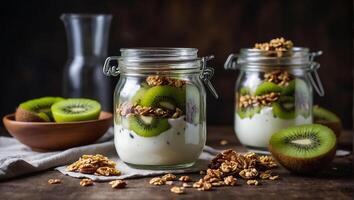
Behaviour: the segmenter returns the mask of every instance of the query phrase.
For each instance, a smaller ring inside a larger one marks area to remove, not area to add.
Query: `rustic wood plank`
[[[172,199],[176,198],[181,199],[279,199],[292,199],[296,198],[307,199],[352,199],[354,195],[353,166],[353,156],[341,158],[336,158],[332,165],[322,173],[312,177],[302,177],[291,174],[282,167],[273,171],[280,175],[281,179],[277,181],[262,181],[260,186],[249,186],[245,184],[243,180],[239,180],[239,185],[234,187],[228,187],[216,188],[212,191],[206,192],[198,191],[192,188],[187,188],[186,194],[180,195],[169,192],[170,186],[154,186],[147,184],[150,178],[132,179],[127,180],[128,187],[120,190],[112,189],[108,183],[95,183],[95,185],[90,187],[81,187],[78,179],[63,175],[56,171],[52,170],[2,182],[0,184],[0,189],[1,199],[74,199],[78,200],[83,199],[87,200],[92,199]],[[208,132],[208,144],[218,148],[226,148],[233,147],[238,150],[244,150],[239,144],[232,130],[232,127],[210,127]],[[350,148],[352,137],[351,131],[343,132],[344,143],[346,148]],[[51,178],[61,178],[64,183],[56,185],[50,185],[46,182]],[[226,139],[230,143],[226,146],[221,146],[219,143],[221,139]],[[200,174],[189,174],[195,181],[200,178]],[[180,184],[178,181],[174,184]]]

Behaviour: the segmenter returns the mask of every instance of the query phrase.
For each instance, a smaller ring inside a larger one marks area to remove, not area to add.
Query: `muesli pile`
[[[271,40],[268,42],[260,43],[256,43],[254,46],[255,49],[258,49],[264,51],[275,52],[277,57],[282,57],[284,52],[289,50],[293,47],[293,43],[291,40],[287,40],[282,37],[278,38],[276,38]]]
[[[79,159],[79,160],[73,163],[67,167],[67,171],[74,172],[78,172],[86,174],[92,174],[100,176],[118,176],[122,173],[121,172],[115,168],[116,164],[115,162],[102,155],[98,154],[94,155],[82,155]]]
[[[279,178],[279,175],[273,175],[271,169],[277,167],[277,165],[271,156],[259,156],[252,152],[241,154],[231,149],[228,149],[218,154],[211,162],[207,170],[201,172],[204,176],[196,182],[192,184],[185,183],[192,181],[190,177],[186,176],[182,176],[178,179],[184,183],[180,186],[173,186],[170,191],[177,194],[181,194],[185,193],[185,188],[193,187],[201,191],[208,191],[215,187],[226,186],[234,186],[238,185],[238,178],[244,179],[248,185],[254,185],[256,186],[260,184],[260,180],[275,180]],[[172,174],[167,174],[161,177],[155,177],[150,180],[150,184],[159,186],[164,185],[172,185],[171,181],[177,180],[176,176]]]

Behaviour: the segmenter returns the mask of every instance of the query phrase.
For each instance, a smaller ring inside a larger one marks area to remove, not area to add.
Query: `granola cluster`
[[[255,96],[247,95],[240,96],[238,104],[239,107],[242,108],[251,107],[249,106],[256,107],[261,105],[264,106],[270,106],[271,104],[279,99],[280,93],[272,92],[270,93],[259,96]]]
[[[176,79],[163,76],[155,75],[151,76],[148,76],[146,79],[147,84],[150,86],[168,85],[170,86],[177,87],[181,87],[185,85],[187,83],[184,80]]]
[[[268,42],[260,43],[256,43],[254,46],[255,49],[258,49],[264,51],[273,51],[276,53],[277,57],[282,57],[284,52],[289,50],[293,47],[293,43],[291,40],[287,40],[282,37],[278,38],[276,38],[271,40]]]
[[[121,180],[115,180],[108,183],[110,184],[112,188],[121,189],[121,188],[125,188],[127,184],[125,181]]]
[[[258,185],[257,178],[273,180],[277,179],[280,176],[271,176],[271,169],[277,167],[277,165],[271,156],[258,156],[252,152],[247,153],[243,155],[236,152],[231,149],[228,149],[219,154],[213,159],[209,165],[209,169],[207,169],[206,174],[199,182],[209,182],[212,186],[229,185],[234,186],[237,182],[237,178],[241,178],[247,180],[251,180],[249,185]]]
[[[154,117],[165,118],[177,118],[181,116],[182,116],[183,112],[180,108],[175,108],[175,110],[171,110],[162,108],[158,108],[148,107],[142,106],[137,104],[133,104],[129,102],[123,102],[116,110],[116,112],[122,116],[127,117],[130,115],[137,115]]]
[[[259,180],[275,180],[279,178],[279,175],[273,175],[271,169],[277,167],[277,165],[271,156],[259,156],[252,152],[244,154],[240,154],[230,148],[220,153],[213,159],[211,161],[207,170],[205,171],[202,170],[200,174],[204,175],[202,178],[192,184],[185,183],[193,180],[188,176],[181,176],[178,180],[184,183],[180,186],[175,186],[170,189],[170,191],[177,194],[181,194],[185,193],[185,188],[195,188],[200,191],[209,191],[213,189],[213,187],[230,186],[236,186],[238,183],[238,178],[244,179],[248,185],[252,185],[256,186],[260,184]],[[161,177],[155,177],[150,180],[149,183],[156,186],[169,185],[173,185],[173,181],[177,180],[176,176],[172,174],[167,174]]]
[[[91,179],[85,178],[80,181],[80,185],[83,187],[90,186],[94,185],[94,183]]]
[[[69,171],[73,172],[73,171],[82,173],[87,174],[92,174],[104,176],[118,176],[122,173],[121,172],[115,168],[116,164],[115,162],[110,160],[106,157],[102,155],[98,154],[94,155],[82,155],[79,160],[73,163],[67,167],[67,171]]]
[[[61,180],[59,179],[49,179],[48,182],[50,184],[60,184],[61,182]]]
[[[280,86],[288,86],[290,81],[294,78],[286,71],[284,70],[274,70],[269,72],[268,72],[264,74],[264,80],[267,82],[272,82],[279,85]]]

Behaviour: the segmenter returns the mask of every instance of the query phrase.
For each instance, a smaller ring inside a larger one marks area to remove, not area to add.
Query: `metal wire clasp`
[[[117,56],[110,56],[112,57],[107,57],[104,63],[103,68],[103,73],[107,76],[118,76],[120,72],[119,73],[119,68],[118,64],[117,66],[110,66],[110,62],[113,60],[116,60],[118,62],[119,57]]]
[[[207,61],[208,61],[214,58],[214,55],[209,55],[211,56],[202,57],[201,62],[202,64],[200,78],[204,83],[205,85],[209,90],[215,98],[217,98],[219,97],[215,89],[210,80],[214,74],[214,69],[210,67],[207,67]]]

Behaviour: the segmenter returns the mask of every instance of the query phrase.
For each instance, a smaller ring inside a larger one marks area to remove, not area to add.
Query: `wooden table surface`
[[[77,200],[82,199],[86,200],[91,199],[221,199],[293,199],[297,198],[306,199],[353,199],[354,195],[353,165],[353,155],[345,157],[336,158],[330,167],[318,175],[311,177],[302,177],[291,174],[281,167],[273,171],[280,175],[281,179],[277,181],[262,181],[260,186],[248,186],[244,181],[239,179],[240,183],[236,186],[232,187],[219,187],[207,192],[202,191],[198,191],[193,188],[187,188],[185,194],[179,195],[170,192],[170,186],[166,185],[162,186],[153,186],[148,183],[151,177],[145,178],[127,180],[127,188],[123,189],[112,189],[108,183],[95,183],[95,185],[90,187],[81,187],[78,179],[63,175],[56,171],[50,170],[6,181],[0,182],[0,199],[62,199],[66,200],[73,199]],[[207,144],[213,147],[220,148],[233,148],[240,151],[244,150],[237,141],[232,127],[209,127]],[[353,138],[351,131],[344,131],[340,139],[340,147],[351,151]],[[62,184],[54,185],[49,185],[47,182],[49,178],[58,178],[62,180]],[[230,143],[225,146],[220,146],[220,139],[226,139]],[[200,178],[200,174],[187,174],[195,180]]]

